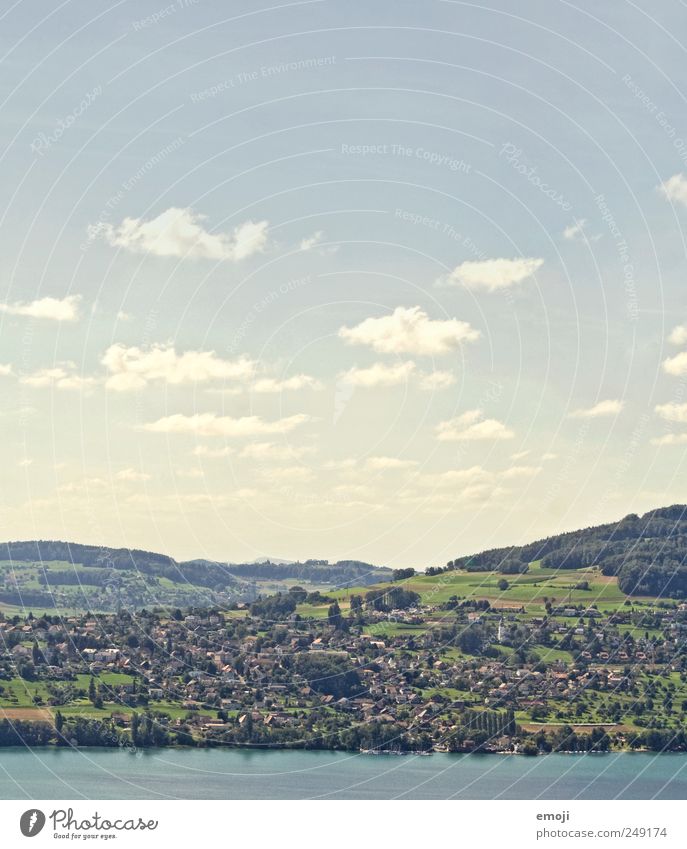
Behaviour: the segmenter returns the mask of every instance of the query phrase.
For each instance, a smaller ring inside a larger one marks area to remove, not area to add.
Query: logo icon
[[[29,809],[20,817],[20,830],[25,837],[32,837],[37,835],[44,827],[46,820],[45,814],[40,809]]]

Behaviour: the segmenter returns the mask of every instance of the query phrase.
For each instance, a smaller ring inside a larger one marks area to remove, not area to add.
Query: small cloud
[[[132,315],[122,310],[119,310],[116,315],[117,320],[124,322],[128,322],[128,321],[132,320]]]
[[[517,452],[511,455],[511,459],[516,461],[522,459],[531,453],[531,451],[529,450],[522,450],[524,451]]]
[[[574,220],[574,223],[570,225],[563,230],[563,237],[567,240],[573,241],[596,242],[603,238],[601,233],[591,236],[588,235],[586,227],[587,223],[587,219]]]
[[[0,364],[0,376],[12,376],[13,372],[12,366],[7,364]]]
[[[324,388],[322,383],[314,377],[303,374],[299,374],[287,379],[279,380],[270,378],[266,378],[259,380],[251,387],[253,392],[260,393],[277,393],[290,390],[298,390],[306,388],[316,390],[320,390]]]
[[[229,456],[233,454],[234,450],[228,446],[216,449],[210,448],[204,445],[196,445],[193,450],[193,455],[198,457],[215,458],[221,458]]]
[[[687,180],[682,173],[676,173],[658,186],[659,190],[668,201],[680,203],[687,206]]]
[[[325,234],[320,230],[307,237],[303,238],[299,244],[299,250],[302,252],[308,252],[317,248],[317,252],[321,254],[333,254],[337,252],[339,247],[338,245],[322,245]]]
[[[494,475],[480,466],[476,465],[465,469],[449,470],[444,472],[422,476],[421,484],[435,488],[448,488],[480,485],[484,485],[492,483],[494,479]]]
[[[151,475],[132,468],[126,468],[116,473],[115,477],[117,480],[133,482],[140,482],[150,480]]]
[[[667,434],[663,436],[651,439],[651,444],[659,446],[672,445],[682,445],[687,444],[687,433],[681,433],[677,434]]]
[[[514,438],[514,432],[496,419],[485,419],[481,410],[476,409],[467,412],[453,419],[442,422],[436,428],[438,441],[467,441],[490,440],[504,440]]]
[[[240,453],[240,457],[245,459],[274,461],[295,460],[307,454],[313,452],[311,448],[306,446],[296,447],[286,444],[279,444],[272,442],[263,442],[248,444]]]
[[[143,389],[150,382],[161,381],[175,385],[206,382],[214,380],[230,380],[247,381],[254,375],[255,363],[244,357],[233,360],[226,360],[216,356],[215,351],[201,351],[193,350],[178,354],[172,345],[154,345],[145,349],[115,344],[107,349],[101,361],[109,373],[106,383],[107,388],[116,391],[127,391]]]
[[[136,253],[150,254],[162,257],[185,257],[238,261],[265,250],[269,223],[265,220],[256,222],[248,221],[234,228],[231,233],[211,233],[202,226],[206,217],[188,208],[178,208],[172,207],[149,221],[139,218],[125,218],[119,225],[101,224],[91,230],[92,234],[101,233],[111,245]]]
[[[673,329],[668,337],[669,342],[674,345],[683,345],[687,343],[687,325],[678,325]]]
[[[46,297],[29,302],[0,303],[0,311],[11,315],[24,316],[32,318],[69,322],[76,321],[79,317],[79,306],[81,299],[81,295],[72,295],[61,299]]]
[[[408,361],[392,365],[387,365],[383,363],[377,363],[367,368],[352,368],[340,375],[339,380],[351,386],[361,388],[368,388],[387,387],[407,383],[416,370],[415,362]]]
[[[447,388],[455,384],[456,380],[456,376],[449,371],[436,371],[424,374],[420,378],[420,388],[431,391]]]
[[[314,475],[313,470],[305,466],[289,466],[285,467],[264,469],[264,474],[270,478],[268,479],[291,484],[308,482],[313,479]]]
[[[670,357],[664,360],[662,364],[663,370],[667,373],[674,376],[681,376],[687,373],[687,352],[682,352],[672,357]]]
[[[662,418],[668,421],[682,423],[687,423],[687,403],[678,404],[674,403],[666,403],[668,404],[658,405],[655,408],[655,412]]]
[[[324,463],[323,467],[325,470],[336,471],[348,471],[355,468],[358,464],[358,461],[354,458],[344,458],[346,459],[328,461]]]
[[[514,466],[501,472],[501,477],[505,480],[533,477],[540,473],[542,470],[542,466]]]
[[[542,456],[542,461],[549,461],[554,460],[558,458],[558,455],[554,453],[548,452]]]
[[[144,425],[140,429],[155,433],[178,434],[190,434],[207,437],[220,436],[231,438],[239,438],[262,434],[285,433],[313,419],[309,416],[302,413],[267,423],[258,416],[251,416],[236,418],[229,416],[218,416],[213,413],[189,415],[175,414]]]
[[[353,368],[338,375],[338,384],[344,384],[354,388],[371,388],[409,384],[413,379],[421,390],[434,391],[447,388],[455,383],[456,378],[452,373],[445,371],[436,371],[429,373],[424,373],[417,370],[416,365],[413,361],[407,361],[392,365],[387,365],[383,363],[376,363],[366,368]]]
[[[339,336],[349,344],[368,346],[380,353],[425,355],[429,356],[445,354],[457,349],[465,342],[479,339],[480,333],[465,322],[454,319],[444,320],[433,320],[418,306],[409,308],[397,307],[392,314],[378,318],[369,318],[354,327],[342,327],[339,331]]]
[[[618,415],[624,407],[624,402],[617,400],[604,400],[589,408],[578,409],[570,413],[570,417],[577,418],[595,418]]]
[[[575,220],[572,224],[567,226],[563,231],[563,237],[567,240],[575,240],[582,237],[587,220],[583,218],[584,219]]]
[[[35,388],[53,387],[62,390],[84,390],[92,388],[98,381],[94,378],[81,376],[76,371],[76,365],[72,362],[64,362],[49,368],[41,369],[20,378],[20,383]]]
[[[459,265],[451,272],[438,280],[436,285],[443,286],[462,285],[469,289],[484,289],[491,292],[514,286],[531,276],[542,266],[544,260],[540,258],[520,258],[510,259],[500,258],[491,260],[471,261],[466,261]]]
[[[403,460],[399,458],[383,456],[369,458],[366,463],[366,467],[372,471],[391,471],[410,470],[416,468],[418,464],[415,460]]]
[[[300,251],[309,251],[319,244],[323,238],[323,231],[315,231],[311,236],[303,238],[300,243],[299,248]]]
[[[32,458],[26,458],[20,459],[17,464],[20,467],[27,467],[31,466],[34,462]]]

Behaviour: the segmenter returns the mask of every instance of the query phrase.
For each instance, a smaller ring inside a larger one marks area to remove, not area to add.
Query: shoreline
[[[126,752],[135,756],[151,752],[188,751],[237,751],[270,753],[279,752],[326,752],[353,755],[400,757],[398,756],[425,757],[436,755],[467,756],[516,756],[528,758],[546,757],[552,755],[572,756],[634,754],[687,756],[687,751],[655,751],[645,748],[623,748],[604,750],[576,751],[572,750],[529,753],[521,751],[498,751],[490,750],[451,751],[437,750],[428,751],[414,750],[405,751],[389,750],[364,750],[333,748],[319,748],[300,746],[264,746],[251,744],[241,745],[181,746],[183,745],[137,747],[124,745],[116,746],[81,745],[77,746],[48,744],[40,746],[8,746],[0,747],[0,758],[3,752],[25,752],[29,754],[51,751],[89,752],[94,751]]]

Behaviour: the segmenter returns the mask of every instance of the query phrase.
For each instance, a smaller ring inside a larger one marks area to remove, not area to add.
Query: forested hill
[[[278,579],[291,579],[296,582],[305,581],[316,583],[330,584],[341,588],[371,584],[391,580],[392,570],[385,567],[378,567],[364,562],[353,560],[344,560],[331,564],[325,561],[313,561],[286,563],[273,563],[269,561],[247,564],[229,564],[227,568],[232,574],[245,579],[260,581],[266,581]]]
[[[241,582],[289,580],[343,587],[376,583],[390,578],[391,570],[358,561],[346,560],[331,564],[322,560],[310,560],[303,563],[276,563],[266,562],[245,564],[227,563],[201,559],[179,562],[166,555],[136,549],[116,548],[55,541],[34,541],[0,542],[0,561],[18,562],[75,564],[93,569],[93,576],[99,578],[98,583],[104,582],[108,570],[132,571],[156,578],[165,578],[175,582],[184,581],[200,587],[231,589]],[[58,574],[51,566],[51,583],[72,583],[64,569]]]
[[[565,533],[539,540],[526,545],[488,550],[468,557],[461,557],[449,563],[449,568],[473,571],[488,571],[495,570],[508,574],[526,571],[528,563],[541,560],[541,565],[548,568],[575,569],[598,566],[605,575],[617,576],[620,589],[627,594],[665,596],[676,598],[687,597],[687,505],[675,505],[653,510],[641,516],[631,514],[616,522]]]

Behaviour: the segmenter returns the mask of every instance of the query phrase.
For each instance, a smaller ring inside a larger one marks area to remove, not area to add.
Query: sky
[[[0,538],[59,539],[234,561],[263,557],[349,559],[420,569],[497,545],[515,544],[686,500],[683,472],[687,435],[687,326],[684,225],[687,221],[687,49],[680,40],[687,14],[679,0],[505,2],[309,0],[274,5],[206,0],[32,3],[18,0],[0,10],[0,459]]]

